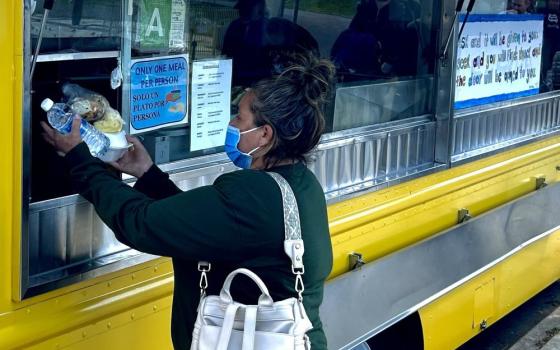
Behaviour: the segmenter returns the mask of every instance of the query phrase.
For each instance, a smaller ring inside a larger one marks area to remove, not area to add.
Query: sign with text
[[[190,150],[192,151],[205,149],[224,145],[225,137],[228,124],[230,120],[232,65],[232,60],[229,59],[225,60],[219,60],[197,61],[193,62],[192,72],[191,97],[192,106],[191,113],[191,141]]]
[[[521,15],[470,15],[461,37],[458,41],[458,51],[456,59],[455,98],[455,108],[459,109],[536,94],[539,92],[543,34],[543,16],[535,14]]]
[[[136,23],[136,33],[133,45],[135,49],[142,51],[178,50],[184,49],[185,45],[184,39],[185,35],[186,4],[184,0],[138,0]]]
[[[187,123],[188,59],[187,55],[181,55],[135,60],[131,61],[130,76],[130,130],[131,134],[152,130],[168,126]]]

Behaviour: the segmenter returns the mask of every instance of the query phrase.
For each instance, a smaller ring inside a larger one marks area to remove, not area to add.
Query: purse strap
[[[284,243],[284,250],[290,259],[292,271],[296,278],[295,285],[295,289],[298,294],[298,300],[302,302],[302,294],[304,290],[304,286],[302,276],[305,271],[303,261],[304,247],[304,243],[302,238],[299,211],[295,196],[289,184],[280,174],[273,172],[265,172],[272,177],[279,187],[281,192],[283,209],[285,238]],[[198,264],[198,269],[201,273],[200,287],[201,289],[201,296],[204,296],[207,285],[206,273],[212,268],[210,262],[200,261]]]
[[[302,302],[302,294],[304,290],[304,286],[302,276],[304,272],[303,256],[304,252],[304,243],[302,238],[299,211],[295,196],[288,182],[280,175],[274,172],[267,172],[275,181],[278,185],[281,191],[283,207],[285,238],[284,243],[284,250],[292,262],[292,273],[296,276],[295,289],[298,294],[298,300]]]
[[[302,274],[304,271],[303,257],[304,251],[304,246],[301,231],[299,212],[295,196],[287,181],[279,174],[272,172],[266,173],[271,176],[278,185],[281,191],[283,204],[284,224],[285,233],[284,250],[289,257],[292,263],[292,271],[301,270]]]
[[[249,270],[244,268],[239,268],[230,273],[226,278],[223,285],[222,289],[220,293],[220,298],[223,304],[229,304],[233,303],[233,299],[230,292],[231,284],[235,276],[241,274],[246,276],[250,278],[259,288],[261,292],[258,302],[258,306],[264,306],[273,307],[274,302],[265,284],[256,274]]]
[[[227,306],[225,313],[224,320],[218,337],[218,341],[216,345],[216,350],[227,350],[229,343],[235,320],[235,315],[237,311],[240,307],[240,304],[232,303]]]

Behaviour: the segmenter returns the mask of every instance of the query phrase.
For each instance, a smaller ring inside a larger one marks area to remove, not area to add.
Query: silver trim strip
[[[87,52],[74,52],[62,53],[44,54],[40,54],[38,57],[37,62],[53,62],[60,61],[83,60],[89,59],[112,58],[116,58],[120,56],[120,51],[109,51]]]
[[[23,58],[23,77],[22,106],[23,110],[22,127],[22,174],[21,221],[21,233],[20,264],[21,268],[19,276],[19,294],[14,296],[18,300],[22,300],[28,288],[29,264],[29,252],[27,248],[29,245],[29,207],[31,188],[31,146],[31,84],[30,80],[31,44],[30,38],[25,33],[30,33],[31,27],[30,0],[25,0],[23,10]]]
[[[130,249],[125,251],[105,257],[101,257],[95,260],[93,263],[98,263],[99,267],[82,273],[76,274],[66,278],[43,284],[40,284],[32,287],[25,296],[26,298],[45,293],[49,291],[55,290],[74,283],[95,278],[103,275],[129,267],[157,259],[161,258],[161,257],[139,252]]]

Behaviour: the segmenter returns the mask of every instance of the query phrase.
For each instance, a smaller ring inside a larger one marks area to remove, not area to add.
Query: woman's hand
[[[153,165],[153,161],[143,145],[137,138],[133,137],[127,135],[126,137],[128,142],[132,143],[133,147],[121,158],[116,162],[112,162],[111,165],[120,171],[133,176],[139,178]]]
[[[72,124],[71,132],[64,135],[52,128],[46,123],[42,121],[40,123],[43,130],[42,136],[46,142],[53,146],[56,150],[64,155],[75,147],[82,142],[80,131],[80,125],[82,121],[80,117],[74,117]]]

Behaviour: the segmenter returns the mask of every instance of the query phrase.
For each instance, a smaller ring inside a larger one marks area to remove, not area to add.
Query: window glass
[[[192,0],[136,0],[124,2],[101,0],[82,0],[58,0],[51,12],[43,35],[40,56],[32,83],[32,138],[32,201],[54,198],[71,193],[63,160],[41,140],[38,120],[45,120],[45,114],[39,107],[43,98],[49,97],[57,101],[64,100],[61,87],[67,81],[104,96],[112,108],[122,113],[126,130],[138,135],[158,165],[222,152],[227,124],[236,111],[236,105],[246,88],[259,80],[281,72],[297,54],[312,54],[333,60],[337,68],[337,83],[325,111],[328,132],[348,129],[432,114],[436,38],[438,18],[434,0],[299,0],[230,0],[214,1]],[[36,48],[43,12],[40,0],[31,20],[31,48]],[[214,70],[214,82],[200,83],[201,74]],[[110,85],[120,70],[123,76],[122,85]]]
[[[435,39],[438,17],[434,15],[434,1],[398,0],[326,1],[299,1],[300,6],[296,14],[289,10],[284,13],[286,18],[295,17],[298,24],[307,29],[317,41],[322,56],[333,60],[337,68],[338,83],[333,102],[332,130],[335,131],[387,122],[432,113],[432,90],[435,59]]]
[[[189,43],[189,23],[201,30],[204,40],[200,40],[200,48],[205,50],[214,46],[212,33],[215,26],[209,24],[212,20],[199,12],[202,21],[188,22],[195,17],[189,14],[189,2],[182,0],[134,0],[131,21],[131,52],[128,72],[130,84],[125,87],[129,102],[124,109],[127,116],[131,134],[134,128],[156,164],[162,164],[201,154],[189,154],[190,137],[188,120],[190,67],[194,55],[187,56],[189,47],[197,48],[196,35]]]
[[[431,113],[432,103],[431,95],[435,60],[435,36],[438,18],[434,18],[434,1],[386,0],[385,1],[333,2],[303,1],[297,17],[298,22],[319,39],[322,56],[331,58],[337,67],[339,82],[334,100],[333,131],[396,120]],[[316,16],[324,16],[322,21],[326,27],[318,26]]]
[[[120,50],[122,33],[121,14],[121,1],[105,0],[88,1],[84,0],[56,0],[53,7],[50,11],[43,31],[40,54],[59,53],[70,53],[99,51]],[[43,8],[44,0],[40,0],[32,2],[31,31],[32,49],[36,47],[44,12]]]
[[[560,89],[560,0],[548,0],[546,1],[541,1],[534,5],[536,11],[544,15],[544,28],[541,75],[541,92],[556,90]]]
[[[327,119],[327,131],[334,131],[386,122],[431,113],[434,58],[435,29],[433,16],[434,6],[432,1],[400,0],[325,1],[237,0],[215,2],[192,0],[187,2],[187,32],[184,48],[189,57],[190,68],[194,69],[193,62],[232,59],[231,99],[236,102],[245,88],[262,79],[278,73],[289,64],[294,54],[310,53],[333,60],[337,67],[337,87],[325,112]],[[193,150],[193,128],[197,127],[195,107],[191,99],[189,123],[160,129],[142,134],[147,148],[154,156],[157,164],[218,152],[223,149],[219,146]],[[138,39],[133,45],[133,58],[152,56],[164,56],[175,52],[165,45],[158,51]],[[146,29],[139,27],[142,9],[156,0],[136,0],[133,33]],[[235,102],[231,108],[235,114]]]
[[[57,0],[49,12],[43,28],[38,57],[31,83],[31,118],[30,122],[31,136],[31,167],[31,198],[33,202],[73,194],[64,160],[42,139],[40,121],[47,121],[46,114],[40,107],[42,100],[48,97],[57,103],[65,99],[62,89],[63,83],[74,83],[103,95],[113,109],[120,111],[122,107],[121,89],[112,89],[109,82],[111,73],[117,66],[121,48],[123,28],[121,17],[121,2],[112,0]],[[43,1],[39,0],[32,9],[30,20],[30,33],[27,33],[32,53],[36,50],[44,16]]]

